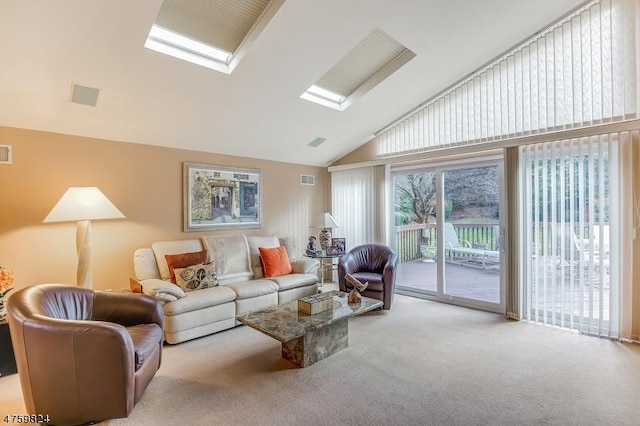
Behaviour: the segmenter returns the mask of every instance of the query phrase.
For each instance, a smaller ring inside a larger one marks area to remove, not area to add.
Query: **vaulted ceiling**
[[[138,143],[321,166],[328,165],[369,140],[376,131],[584,2],[576,0],[286,0],[231,74],[225,74],[146,49],[145,42],[162,0],[0,0],[0,125]],[[381,29],[417,55],[342,112],[301,99],[301,95],[374,29]],[[96,107],[69,102],[72,83],[100,89]],[[319,136],[327,140],[315,148],[307,145]]]

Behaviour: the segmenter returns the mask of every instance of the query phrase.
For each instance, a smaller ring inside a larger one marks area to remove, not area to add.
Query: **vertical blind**
[[[546,131],[565,129],[636,117],[635,40],[635,0],[604,0],[592,2],[531,38],[379,132],[375,138],[378,156],[383,157],[403,153],[504,139]]]
[[[523,242],[524,298],[523,318],[533,321],[578,330],[582,333],[618,339],[620,330],[620,255],[619,251],[620,197],[619,142],[621,138],[628,138],[628,132],[624,132],[544,143],[520,147],[520,155],[523,217],[521,233]]]
[[[377,206],[377,196],[379,188],[374,167],[365,167],[340,171],[331,172],[332,202],[332,214],[340,226],[332,232],[334,236],[346,238],[347,250],[359,245],[376,241],[376,213],[380,210]]]

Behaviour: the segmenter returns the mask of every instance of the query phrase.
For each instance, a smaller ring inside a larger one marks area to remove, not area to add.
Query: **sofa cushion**
[[[136,279],[140,281],[150,279],[161,279],[161,278],[157,263],[153,250],[150,248],[143,248],[137,249],[134,253],[134,271]]]
[[[193,265],[201,264],[207,261],[208,254],[206,250],[202,250],[202,251],[186,253],[172,254],[165,255],[166,262],[169,269],[169,273],[171,282],[177,284],[175,273],[175,269],[186,268]]]
[[[248,236],[247,241],[249,249],[251,266],[254,274],[254,279],[259,279],[264,277],[264,273],[261,261],[260,247],[269,248],[279,247],[281,245],[279,239],[274,236]]]
[[[292,271],[292,267],[285,247],[281,246],[271,248],[259,247],[264,277],[272,277],[290,274]]]
[[[176,284],[186,292],[208,288],[217,286],[218,284],[215,267],[215,262],[210,262],[205,264],[201,263],[184,268],[174,268]]]
[[[155,256],[161,280],[171,279],[169,269],[164,255],[171,254],[176,254],[192,252],[197,252],[203,250],[203,246],[199,239],[190,239],[188,240],[162,241],[153,243],[151,247]]]
[[[286,247],[287,252],[289,256],[290,261],[294,262],[293,261],[300,258],[300,256],[295,243],[294,239],[289,237],[279,237],[278,239],[280,245]]]
[[[167,303],[163,307],[165,315],[177,315],[183,313],[223,304],[235,300],[236,294],[232,289],[222,286],[213,287],[186,293],[186,297],[177,300],[171,303]]]
[[[273,280],[261,279],[256,280],[243,281],[227,283],[225,285],[234,291],[236,295],[236,300],[241,299],[245,299],[260,296],[277,292],[279,289],[278,285]]]
[[[286,275],[268,278],[275,282],[278,286],[280,291],[301,287],[312,285],[317,283],[319,278],[314,274],[290,274]]]
[[[151,358],[154,352],[160,349],[159,343],[162,339],[163,333],[162,328],[153,322],[152,324],[142,324],[126,327],[127,330],[132,340],[134,349],[135,359],[135,371],[138,371],[147,359]]]
[[[242,234],[237,235],[217,236],[205,236],[201,237],[202,244],[208,250],[209,256],[209,261],[215,261],[218,280],[220,284],[243,280],[248,280],[254,277],[250,262],[249,251],[246,237]]]

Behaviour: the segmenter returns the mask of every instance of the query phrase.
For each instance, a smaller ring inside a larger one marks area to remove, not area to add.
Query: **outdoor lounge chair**
[[[500,253],[497,251],[473,248],[470,242],[466,240],[459,240],[452,223],[445,223],[445,256],[447,261],[453,263],[484,269],[486,269],[490,266],[494,266],[499,265],[500,259]]]
[[[600,277],[600,269],[604,267],[605,279],[608,282],[610,271],[608,235],[609,230],[607,224],[603,230],[605,234],[605,240],[601,246],[598,239],[599,233],[598,225],[595,225],[593,232],[593,247],[590,247],[591,240],[587,238],[579,238],[576,234],[571,224],[557,229],[558,232],[556,249],[558,258],[557,265],[557,269],[564,268],[566,276],[573,275],[575,279],[583,280],[587,285],[591,281],[597,282]],[[602,252],[598,251],[602,245]]]

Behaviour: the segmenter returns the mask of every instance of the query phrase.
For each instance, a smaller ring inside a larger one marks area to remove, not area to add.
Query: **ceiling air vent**
[[[12,147],[9,145],[0,145],[0,164],[12,164]]]
[[[306,145],[313,147],[317,147],[327,140],[327,138],[321,137],[317,137]]]
[[[99,89],[83,86],[75,84],[72,84],[71,102],[91,106],[96,106],[99,93]]]
[[[313,175],[300,174],[300,181],[301,185],[306,185],[311,186],[315,185],[315,176]]]

